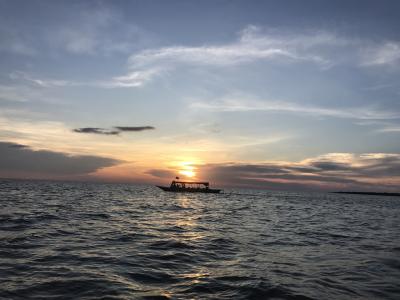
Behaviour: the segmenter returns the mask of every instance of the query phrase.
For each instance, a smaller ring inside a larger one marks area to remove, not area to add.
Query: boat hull
[[[192,188],[180,188],[176,187],[174,188],[163,186],[156,186],[159,188],[163,190],[164,191],[170,192],[187,193],[220,193],[221,191],[221,189],[216,189]]]

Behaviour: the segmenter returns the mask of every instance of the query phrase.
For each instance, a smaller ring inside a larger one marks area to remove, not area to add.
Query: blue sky
[[[13,147],[21,161],[32,159],[32,153],[44,157],[50,153],[64,156],[76,159],[90,156],[90,168],[66,174],[60,170],[41,169],[0,164],[1,177],[70,178],[101,180],[155,182],[169,179],[175,173],[189,171],[196,177],[211,178],[219,184],[252,186],[265,188],[344,189],[365,189],[372,184],[387,190],[394,190],[399,183],[400,159],[400,34],[399,1],[56,1],[0,1],[0,51],[1,55],[0,84],[0,140],[10,156],[9,145],[24,145]],[[336,168],[323,169],[316,162],[335,164]],[[370,169],[383,171],[375,177]],[[298,171],[300,167],[312,168],[306,172]],[[274,173],[269,171],[271,166],[277,167]],[[97,157],[100,165],[92,164]],[[221,171],[231,169],[230,175]]]

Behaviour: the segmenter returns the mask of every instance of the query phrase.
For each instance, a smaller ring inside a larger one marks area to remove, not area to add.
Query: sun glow
[[[193,166],[194,163],[193,162],[189,162],[185,161],[180,163],[180,167],[179,174],[183,175],[190,178],[194,178],[196,176],[196,172],[195,171],[196,167]]]
[[[180,169],[179,174],[192,178],[193,177],[195,177],[196,173],[194,171],[190,170],[181,170]]]

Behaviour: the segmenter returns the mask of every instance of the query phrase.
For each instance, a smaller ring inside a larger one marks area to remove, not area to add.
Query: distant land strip
[[[396,193],[378,192],[354,192],[338,191],[339,192],[334,192],[332,193],[343,194],[349,194],[366,195],[385,196],[400,196],[400,193]]]

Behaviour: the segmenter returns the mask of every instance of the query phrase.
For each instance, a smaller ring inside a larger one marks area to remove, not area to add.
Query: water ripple
[[[399,243],[400,223],[400,200],[388,197],[329,194],[256,191],[236,191],[220,195],[163,193],[154,187],[118,184],[71,183],[36,181],[20,181],[2,180],[0,187],[0,299],[398,299],[400,292],[398,281],[400,277]]]

